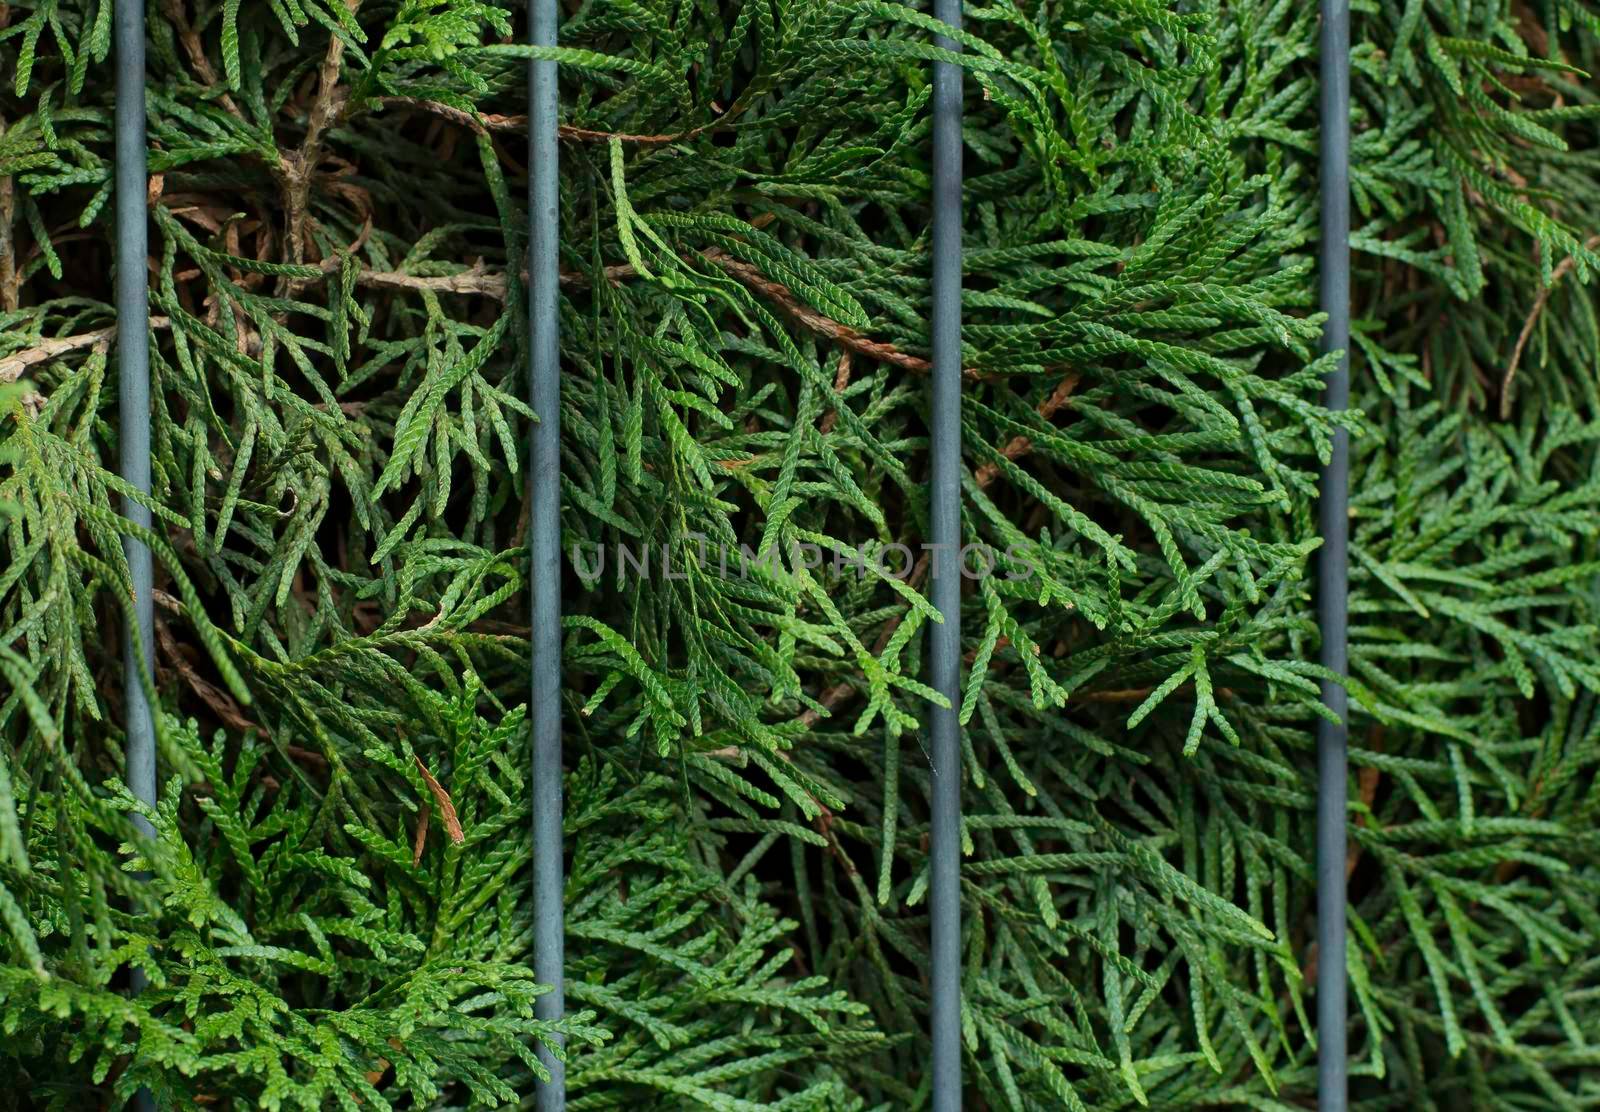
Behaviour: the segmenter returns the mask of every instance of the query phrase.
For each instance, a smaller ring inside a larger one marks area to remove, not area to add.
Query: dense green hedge
[[[1338,420],[1356,433],[1352,563],[1352,1089],[1359,1108],[1588,1108],[1600,1101],[1600,693],[1595,247],[1600,226],[1600,15],[1583,0],[1364,0],[1355,6],[1356,414],[1323,411],[1313,290],[1316,253],[1315,5],[1287,0],[987,0],[967,7],[965,537],[998,562],[964,590],[965,1036],[973,1108],[1310,1107],[1313,725],[1320,708],[1310,576],[1318,461]],[[103,1108],[148,1085],[164,1107],[405,1108],[515,1105],[537,1070],[528,947],[523,299],[525,74],[521,8],[501,0],[151,0],[149,15],[157,661],[162,789],[154,842],[136,843],[121,767],[119,631],[126,618],[110,297],[110,0],[26,0],[0,13],[0,941],[0,1107]],[[927,761],[922,750],[926,397],[930,18],[912,5],[814,0],[572,0],[562,29],[563,545],[603,575],[567,575],[568,1035],[572,1108],[904,1109],[925,1103]]]

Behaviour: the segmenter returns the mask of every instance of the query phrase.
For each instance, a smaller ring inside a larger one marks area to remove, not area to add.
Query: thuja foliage
[[[909,1109],[926,1103],[927,801],[925,537],[929,99],[936,26],[916,4],[807,0],[580,0],[566,6],[559,50],[521,47],[523,11],[499,0],[162,0],[149,6],[150,260],[111,257],[109,0],[0,4],[0,544],[0,1066],[7,1103],[81,1109],[150,1090],[164,1107],[499,1107],[529,1100],[540,1044],[564,1037],[573,1107]],[[1313,969],[1348,962],[1358,1107],[1588,1108],[1600,1097],[1600,856],[1596,308],[1600,14],[1580,0],[1496,6],[1366,0],[1354,10],[1355,412],[1324,411],[1316,309],[1316,13],[1306,3],[995,0],[966,7],[963,531],[977,565],[963,593],[964,1043],[970,1101],[986,1108],[1305,1107],[1314,1098]],[[567,851],[567,1020],[534,1020],[528,897],[528,826],[524,293],[527,59],[560,64]],[[1312,734],[1321,709],[1312,580],[1317,470],[1339,426],[1354,434],[1350,948],[1330,958],[1312,945]],[[108,277],[114,265],[150,268],[155,531],[135,534],[118,513],[116,384]],[[122,537],[155,550],[161,802],[146,809],[122,785],[120,633],[132,614]]]

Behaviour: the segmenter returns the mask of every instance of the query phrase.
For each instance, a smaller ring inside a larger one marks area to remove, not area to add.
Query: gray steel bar
[[[143,0],[114,0],[115,107],[114,112],[114,181],[116,242],[114,296],[118,328],[117,346],[120,476],[142,493],[151,490],[148,277],[147,157],[146,152],[144,7]],[[124,695],[126,707],[126,780],[133,795],[151,805],[156,802],[157,782],[153,718],[140,673],[153,665],[153,569],[151,551],[141,542],[125,536],[122,543],[132,578],[135,623],[124,631]],[[122,513],[136,525],[151,527],[150,510],[125,496]],[[141,1112],[154,1109],[153,1097],[147,1090],[139,1090],[134,1103]],[[136,968],[131,971],[131,986],[136,992],[144,988],[145,976]],[[154,831],[141,816],[133,821],[149,835]]]
[[[1319,721],[1317,736],[1318,791],[1316,840],[1318,971],[1317,1002],[1319,1112],[1345,1112],[1347,1105],[1346,831],[1347,779],[1347,692],[1340,683],[1324,680],[1321,697],[1340,722]],[[1348,0],[1321,0],[1320,79],[1321,252],[1320,305],[1328,317],[1322,340],[1323,351],[1348,351],[1350,334],[1350,201],[1349,178],[1350,21]],[[1321,664],[1339,676],[1347,675],[1349,435],[1341,429],[1335,433],[1331,462],[1323,472],[1319,512],[1322,538],[1318,567]],[[1327,380],[1324,402],[1330,409],[1345,410],[1349,396],[1349,358],[1345,353]]]
[[[961,809],[961,763],[957,712],[960,702],[960,501],[961,437],[962,135],[962,70],[957,64],[935,61],[933,103],[932,365],[930,529],[933,548],[931,600],[945,620],[928,630],[931,685],[950,700],[950,709],[932,708],[930,750],[932,788],[930,846],[932,1101],[933,1112],[958,1112],[962,1105],[960,841]],[[961,28],[961,0],[935,0],[934,15],[949,26]],[[955,51],[959,45],[940,36],[938,45]]]
[[[118,327],[120,475],[142,493],[151,489],[147,257],[148,253],[143,4],[138,0],[115,0],[114,19],[116,63],[114,161],[116,252],[114,290]],[[153,723],[140,673],[140,659],[147,669],[153,660],[152,555],[144,543],[125,537],[124,551],[131,570],[138,629],[126,631],[124,692],[127,705],[127,775],[130,788],[140,799],[153,803],[157,794]],[[137,525],[151,527],[150,510],[125,497],[123,514]],[[142,653],[134,654],[135,633]]]
[[[552,988],[537,1000],[536,1015],[546,1021],[560,1020],[564,1011],[563,967],[564,963],[561,691],[560,486],[559,303],[558,274],[559,210],[557,106],[557,66],[553,61],[531,60],[529,78],[529,376],[530,404],[538,419],[531,432],[530,473],[531,491],[530,550],[532,675],[531,682],[534,956],[535,980]],[[562,1112],[566,1103],[564,1064],[542,1046],[538,1053],[551,1078],[537,1086],[537,1112]],[[554,47],[558,37],[556,0],[530,0],[530,42],[536,46]]]

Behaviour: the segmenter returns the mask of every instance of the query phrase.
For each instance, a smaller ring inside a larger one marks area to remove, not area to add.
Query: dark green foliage
[[[4,1098],[77,1109],[148,1086],[173,1107],[496,1107],[527,1097],[536,1067],[527,925],[526,664],[521,277],[525,59],[518,7],[470,0],[160,4],[151,7],[152,330],[163,793],[155,842],[138,845],[120,772],[119,630],[126,617],[109,298],[109,3],[46,0],[0,9],[0,382],[29,378],[0,399],[0,915]],[[592,574],[568,574],[568,1039],[573,1108],[914,1108],[924,1102],[926,775],[921,674],[926,372],[929,17],[900,3],[585,1],[563,24],[563,546]],[[998,3],[968,7],[965,537],[998,561],[965,591],[966,1069],[975,1108],[1304,1107],[1311,1099],[1311,743],[1319,679],[1311,601],[1317,467],[1337,420],[1317,405],[1315,18],[1310,4]],[[1574,0],[1499,10],[1415,0],[1356,8],[1357,394],[1353,558],[1352,1008],[1360,1106],[1589,1107],[1597,1093],[1597,528],[1594,232],[1600,229],[1596,13]]]

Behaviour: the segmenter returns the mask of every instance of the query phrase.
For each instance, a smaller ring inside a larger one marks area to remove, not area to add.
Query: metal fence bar
[[[134,488],[147,494],[151,489],[148,276],[147,156],[146,152],[144,6],[142,0],[115,0],[113,17],[115,77],[114,134],[115,255],[114,292],[117,326],[120,475]],[[152,709],[147,698],[145,678],[154,661],[152,554],[145,543],[124,535],[123,548],[132,578],[134,619],[124,630],[124,695],[126,710],[125,777],[132,793],[147,804],[156,803],[157,778]],[[148,529],[153,521],[148,508],[125,496],[122,513],[133,523]],[[152,1112],[155,1102],[147,1090],[138,1091],[133,1106],[141,1112]],[[129,974],[133,991],[144,988],[145,976],[136,966]],[[146,820],[136,815],[134,821],[148,836],[154,831]]]
[[[930,747],[932,789],[930,843],[932,1106],[935,1112],[958,1112],[962,1105],[961,1032],[960,786],[962,773],[957,712],[960,702],[960,497],[961,441],[962,135],[962,70],[956,63],[934,62],[933,122],[932,355],[930,528],[932,549],[931,600],[944,619],[928,631],[931,685],[949,700],[950,708],[932,708]],[[935,0],[934,16],[957,30],[961,24],[961,0]],[[942,36],[936,44],[952,51],[960,46]]]
[[[115,53],[114,175],[116,244],[114,294],[118,330],[119,436],[121,477],[142,493],[151,490],[148,297],[147,163],[146,158],[144,16],[142,0],[116,0],[114,11]],[[143,542],[124,536],[123,548],[132,576],[136,625],[125,630],[126,774],[129,787],[138,798],[153,805],[157,794],[153,720],[143,678],[153,662],[153,572],[151,552]],[[153,521],[148,508],[125,496],[122,513],[135,524],[148,529]],[[149,825],[140,817],[134,820],[149,832]]]
[[[1321,698],[1339,719],[1338,723],[1319,720],[1317,736],[1318,791],[1316,844],[1318,969],[1317,1010],[1319,1112],[1345,1112],[1347,1107],[1346,824],[1348,756],[1347,692],[1340,683],[1324,680]],[[1333,410],[1345,410],[1349,399],[1350,279],[1349,111],[1350,107],[1350,20],[1348,0],[1321,0],[1320,63],[1321,270],[1320,304],[1327,317],[1322,340],[1323,351],[1345,351],[1327,382],[1323,403]],[[1349,433],[1339,429],[1334,435],[1331,461],[1322,474],[1319,514],[1322,539],[1318,570],[1322,665],[1338,676],[1347,675]]]
[[[534,966],[536,981],[552,987],[535,1005],[538,1019],[558,1021],[564,1012],[564,952],[561,691],[559,288],[558,256],[559,230],[557,66],[553,60],[530,60],[529,87],[529,402],[538,418],[530,434],[531,719],[532,755]],[[538,1054],[551,1077],[536,1090],[537,1112],[562,1112],[566,1102],[564,1064],[542,1046]],[[530,0],[530,41],[534,46],[555,47],[557,39],[556,0]]]

